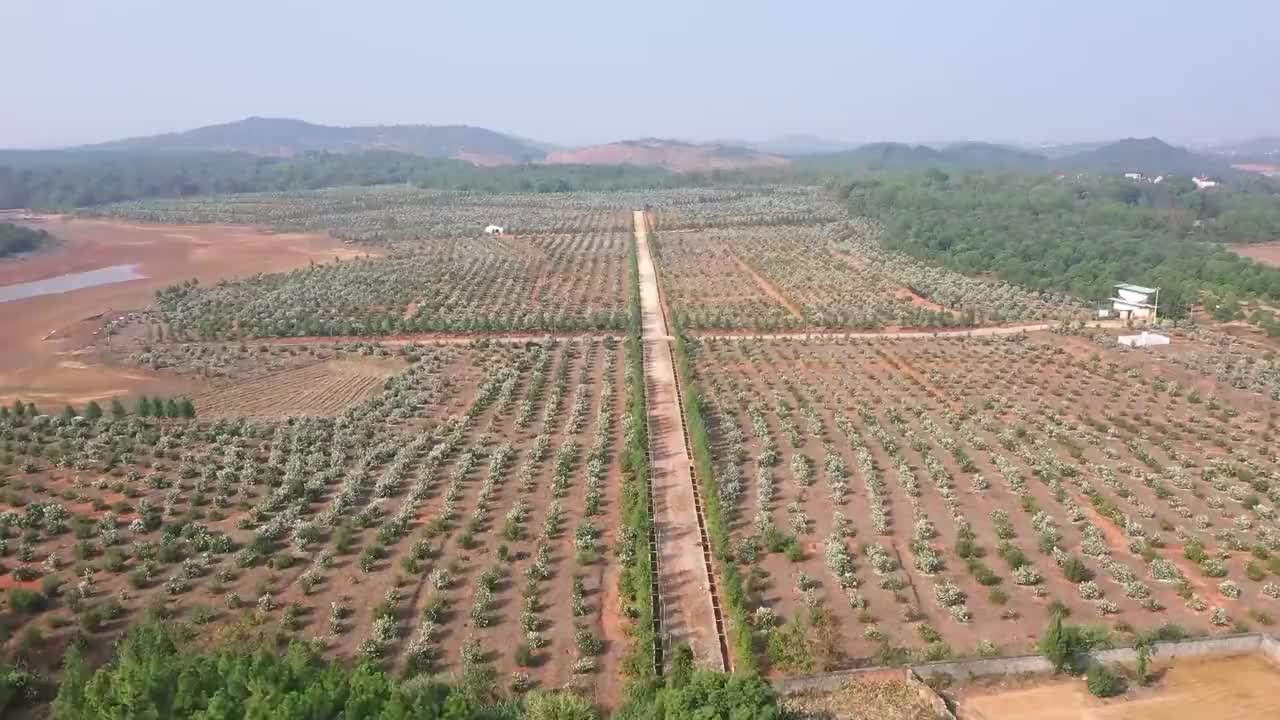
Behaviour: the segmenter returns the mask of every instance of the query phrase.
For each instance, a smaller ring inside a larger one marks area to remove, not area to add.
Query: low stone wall
[[[1053,665],[1041,655],[1023,655],[994,658],[982,658],[935,662],[913,666],[912,670],[922,678],[928,679],[948,677],[955,680],[963,680],[979,677],[1052,673]]]
[[[1237,635],[1172,642],[1154,643],[1152,660],[1157,662],[1174,658],[1223,657],[1261,652],[1264,641],[1276,642],[1269,636],[1258,633],[1247,633]],[[1100,651],[1090,654],[1094,661],[1106,664],[1118,664],[1127,665],[1137,663],[1136,652],[1131,648],[1120,648],[1116,649]]]

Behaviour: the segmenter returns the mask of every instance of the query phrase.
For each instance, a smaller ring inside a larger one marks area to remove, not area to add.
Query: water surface
[[[0,303],[46,295],[63,293],[81,289],[145,278],[146,276],[139,273],[137,264],[128,264],[105,267],[85,272],[66,274],[31,282],[0,286]]]

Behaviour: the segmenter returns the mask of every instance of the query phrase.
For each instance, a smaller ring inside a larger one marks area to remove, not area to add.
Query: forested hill
[[[1136,172],[1149,176],[1189,176],[1242,177],[1241,173],[1232,169],[1223,158],[1195,153],[1154,138],[1126,139],[1051,158],[1038,153],[990,143],[960,143],[939,148],[898,143],[875,143],[840,152],[811,155],[796,161],[798,167],[833,172],[910,171],[934,168],[952,171],[1003,171],[1039,174],[1055,172],[1113,175]]]
[[[796,161],[799,167],[833,172],[852,171],[907,171],[933,168],[959,170],[1011,170],[1031,172],[1041,172],[1047,170],[1047,160],[1041,155],[989,143],[964,143],[937,149],[928,146],[889,142],[881,142],[864,145],[854,149],[831,153],[814,154]]]
[[[46,231],[33,229],[9,223],[0,223],[0,258],[38,249],[51,238]]]
[[[1221,158],[1198,154],[1184,148],[1173,146],[1155,137],[1140,139],[1129,138],[1096,149],[1061,158],[1053,164],[1057,169],[1104,173],[1118,175],[1129,172],[1138,172],[1150,176],[1180,175],[1185,176],[1202,175],[1221,176],[1238,174]]]
[[[540,158],[545,154],[539,147],[520,139],[483,128],[456,125],[448,126],[407,125],[339,127],[314,124],[295,119],[252,117],[241,121],[198,128],[190,131],[127,139],[77,148],[88,151],[170,152],[193,153],[234,152],[266,156],[286,157],[315,152],[343,153],[383,150],[399,152],[434,159],[452,158],[484,165],[521,163]]]
[[[934,170],[923,174],[855,181],[843,187],[853,213],[877,219],[882,227],[881,242],[888,248],[969,274],[994,273],[1002,279],[1031,288],[1065,290],[1090,301],[1107,299],[1115,282],[1129,282],[1162,287],[1161,308],[1177,316],[1199,301],[1229,317],[1239,312],[1237,302],[1257,297],[1280,302],[1280,269],[1260,265],[1229,252],[1224,243],[1267,241],[1280,237],[1280,196],[1263,192],[1200,192],[1184,177],[1157,184],[1094,177],[1077,180],[1059,180],[1038,176],[972,174],[953,177]]]

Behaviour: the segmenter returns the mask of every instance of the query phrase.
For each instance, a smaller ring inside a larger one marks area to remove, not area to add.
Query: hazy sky
[[[804,131],[841,139],[1059,141],[1154,135],[1181,141],[1280,133],[1280,0],[854,0],[757,2],[753,0],[537,1],[341,0],[0,0],[0,103],[0,147],[50,146],[183,129],[255,115],[295,117],[326,124],[465,123],[568,144],[642,136],[759,139]]]

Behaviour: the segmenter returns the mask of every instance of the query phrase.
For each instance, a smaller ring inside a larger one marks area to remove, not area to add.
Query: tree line
[[[0,223],[0,257],[5,257],[35,250],[51,240],[51,236],[44,230],[34,229],[10,223]]]
[[[113,659],[94,670],[84,655],[85,640],[72,640],[63,657],[61,675],[56,684],[22,667],[0,667],[0,715],[50,701],[48,716],[56,720],[98,720],[102,718],[182,718],[197,720],[341,718],[345,720],[594,720],[602,716],[588,699],[570,690],[535,691],[518,697],[505,697],[490,683],[477,683],[474,678],[445,678],[408,673],[398,678],[369,660],[351,667],[324,657],[312,642],[285,642],[280,635],[240,626],[221,636],[225,639],[211,644],[198,640],[190,627],[153,611],[151,617],[133,628],[116,647]],[[758,676],[693,670],[691,654],[685,652],[663,680],[634,681],[614,717],[634,720],[773,720],[781,716],[776,696],[769,684]]]
[[[992,273],[1006,281],[1041,290],[1065,290],[1090,301],[1110,298],[1114,283],[1129,282],[1161,287],[1161,313],[1182,317],[1208,294],[1210,309],[1248,298],[1280,299],[1280,271],[1233,254],[1224,245],[1280,239],[1280,195],[1256,188],[1250,190],[1196,191],[1190,181],[1176,178],[1157,184],[1102,177],[1060,178],[1018,175],[970,174],[954,176],[935,170],[919,174],[858,179],[838,187],[853,213],[880,221],[884,247],[968,274]]]
[[[143,395],[136,400],[131,414],[141,417],[184,419],[196,418],[196,409],[194,404],[189,398],[181,397],[150,397]],[[68,421],[81,416],[90,420],[102,418],[108,411],[113,419],[122,419],[130,414],[130,410],[116,397],[109,402],[109,410],[105,411],[97,401],[89,401],[81,412],[69,403],[63,408],[62,417]],[[11,406],[0,406],[0,419],[29,417],[33,418],[46,413],[42,411],[33,403],[26,403],[16,399]]]
[[[747,174],[723,171],[676,174],[660,168],[628,166],[550,165],[526,164],[496,167],[479,167],[457,160],[433,159],[391,151],[370,151],[346,154],[315,152],[286,158],[253,156],[239,153],[155,153],[88,151],[0,151],[0,209],[24,208],[58,210],[140,199],[273,191],[295,191],[330,187],[408,184],[422,188],[493,192],[540,192],[611,191],[699,186],[747,179]]]

